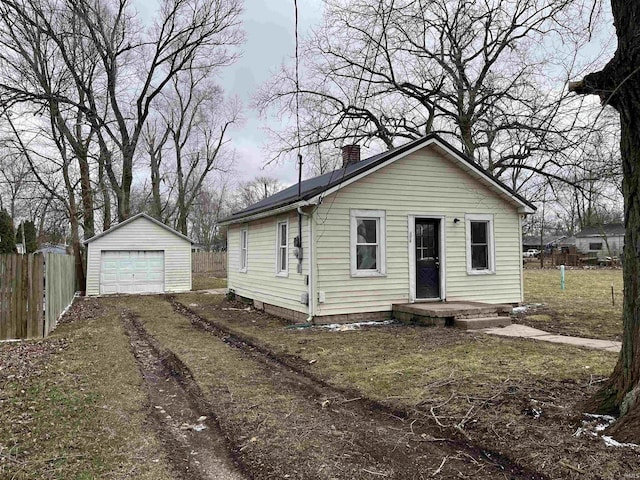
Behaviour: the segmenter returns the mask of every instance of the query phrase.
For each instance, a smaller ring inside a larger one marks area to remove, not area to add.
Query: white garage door
[[[160,293],[164,291],[164,251],[101,251],[100,294],[129,293]]]

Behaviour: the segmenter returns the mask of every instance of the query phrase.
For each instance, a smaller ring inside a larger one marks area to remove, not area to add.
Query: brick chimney
[[[344,145],[342,148],[342,160],[343,162],[342,167],[345,168],[350,165],[352,165],[360,161],[360,145],[354,144]]]

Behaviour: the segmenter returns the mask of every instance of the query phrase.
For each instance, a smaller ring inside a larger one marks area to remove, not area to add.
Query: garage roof
[[[168,231],[186,240],[192,244],[194,243],[192,240],[179,232],[173,229],[154,218],[150,216],[145,213],[140,213],[123,221],[105,231],[90,238],[84,241],[83,244],[85,245],[107,235],[112,232],[140,218],[145,218],[150,221],[154,223]]]

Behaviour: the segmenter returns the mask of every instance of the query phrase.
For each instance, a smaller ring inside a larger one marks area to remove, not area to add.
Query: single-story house
[[[144,213],[140,213],[85,241],[87,252],[86,294],[90,296],[95,295],[125,293],[154,293],[190,291],[192,287],[191,240],[185,236]]]
[[[438,136],[432,134],[361,161],[358,146],[343,147],[343,168],[303,181],[222,220],[228,229],[228,288],[236,294],[252,300],[257,307],[295,321],[344,321],[390,317],[393,304],[428,301],[472,301],[516,304],[523,301],[521,227],[522,216],[535,212],[534,206]]]
[[[547,235],[542,237],[542,244],[539,236],[534,235],[532,236],[523,236],[522,242],[523,246],[523,251],[527,252],[526,251],[530,249],[537,249],[543,251],[548,251],[555,248],[559,248],[568,237],[563,235],[563,236],[554,235],[552,236]]]
[[[608,256],[619,256],[623,253],[625,233],[625,226],[621,223],[614,223],[610,224],[605,224],[596,226],[586,227],[575,235],[576,247],[581,253],[596,255],[600,258],[604,258]]]
[[[66,245],[45,243],[37,250],[33,253],[46,253],[63,254],[68,254],[68,248]]]

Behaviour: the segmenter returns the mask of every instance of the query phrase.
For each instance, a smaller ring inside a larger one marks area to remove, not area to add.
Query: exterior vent
[[[344,145],[342,148],[342,159],[343,163],[342,167],[345,168],[356,163],[360,162],[360,145],[352,144],[348,145]]]

